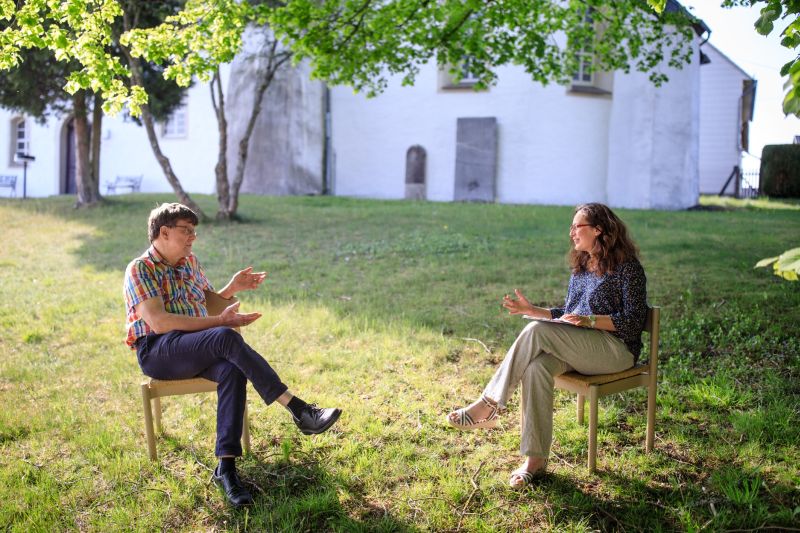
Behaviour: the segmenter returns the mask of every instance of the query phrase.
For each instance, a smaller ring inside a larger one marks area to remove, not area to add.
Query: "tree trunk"
[[[183,188],[178,178],[173,171],[169,158],[164,155],[160,148],[155,128],[153,117],[147,104],[141,105],[141,117],[153,152],[164,173],[165,177],[173,189],[180,202],[194,211],[201,220],[207,220],[207,216],[191,198]],[[143,86],[141,67],[138,59],[131,56],[128,50],[123,48],[124,52],[128,59],[134,85]]]
[[[98,199],[93,193],[92,188],[90,154],[90,127],[88,122],[85,90],[79,90],[73,95],[74,125],[76,152],[76,186],[77,194],[76,207],[88,207],[97,203]]]
[[[93,102],[91,132],[91,150],[90,154],[91,174],[91,186],[92,192],[97,201],[103,200],[100,194],[100,165],[101,143],[103,114],[102,107],[102,97],[95,93],[93,98]]]
[[[224,93],[222,88],[219,68],[217,68],[210,85],[212,103],[217,117],[219,138],[218,159],[215,169],[218,205],[217,219],[224,220],[230,220],[233,215],[229,210],[230,195],[229,191],[227,161],[227,122],[225,111]]]
[[[278,69],[292,57],[290,52],[276,53],[279,41],[273,40],[269,53],[269,60],[259,83],[256,87],[253,105],[244,135],[239,143],[239,151],[236,163],[236,170],[231,187],[230,200],[228,204],[228,211],[232,217],[239,208],[239,191],[244,180],[244,170],[247,163],[247,157],[250,147],[250,140],[264,102],[264,95],[272,82]]]
[[[169,159],[161,151],[155,129],[154,121],[148,105],[141,105],[141,117],[153,152],[167,180],[180,202],[194,211],[201,220],[209,219],[196,203],[190,197],[183,188],[173,170]],[[119,46],[127,59],[131,71],[132,83],[144,88],[140,59],[132,56],[129,49],[124,46]],[[123,25],[124,31],[130,30],[133,26],[130,19],[130,6],[123,10]],[[138,21],[138,13],[133,20]]]
[[[231,188],[228,206],[228,216],[233,217],[237,213],[239,192],[244,178],[244,173],[249,150],[249,143],[258,117],[262,109],[264,94],[271,83],[278,69],[291,58],[291,52],[284,52],[276,53],[278,41],[274,39],[270,46],[268,63],[263,72],[255,91],[254,102],[245,132],[239,143],[239,147],[235,174]]]

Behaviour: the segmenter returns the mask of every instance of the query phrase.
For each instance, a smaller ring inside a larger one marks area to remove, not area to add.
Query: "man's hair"
[[[164,203],[150,211],[148,222],[148,226],[149,240],[151,243],[159,237],[161,227],[165,226],[170,227],[174,227],[178,221],[185,220],[195,226],[199,223],[198,216],[191,209],[180,203]]]
[[[601,232],[598,236],[595,246],[598,259],[598,273],[602,275],[613,271],[620,265],[630,260],[638,260],[638,248],[630,237],[626,226],[618,216],[607,206],[599,203],[589,203],[580,205],[575,208],[575,213],[583,213],[589,225],[599,228]],[[574,273],[586,271],[590,254],[583,251],[577,251],[572,243],[568,256],[568,261]]]

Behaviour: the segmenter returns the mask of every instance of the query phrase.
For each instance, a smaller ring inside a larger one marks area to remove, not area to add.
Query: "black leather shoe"
[[[338,419],[341,413],[341,409],[335,408],[319,408],[314,404],[308,404],[303,410],[299,419],[293,415],[293,420],[302,433],[306,435],[319,434],[324,432],[332,426]]]
[[[244,487],[235,470],[219,474],[219,465],[214,469],[213,477],[214,481],[222,487],[229,502],[236,507],[253,504],[253,499],[248,490]]]

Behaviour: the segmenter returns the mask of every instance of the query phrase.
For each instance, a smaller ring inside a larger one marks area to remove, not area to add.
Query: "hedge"
[[[764,147],[762,152],[760,172],[761,193],[773,197],[800,197],[800,144],[787,144],[785,145],[768,145]]]

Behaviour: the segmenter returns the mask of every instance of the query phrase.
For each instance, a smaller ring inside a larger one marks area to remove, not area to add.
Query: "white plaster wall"
[[[185,189],[191,193],[213,193],[215,189],[214,166],[216,162],[218,137],[216,121],[207,84],[196,83],[188,92],[187,103],[188,107],[187,134],[185,138],[170,139],[161,136],[161,126],[156,126],[162,151],[169,157],[175,172]],[[152,151],[144,128],[132,122],[125,122],[121,114],[115,117],[105,116],[103,120],[100,169],[101,194],[105,194],[107,182],[113,181],[117,175],[143,175],[141,192],[172,192]],[[27,166],[27,196],[58,195],[61,191],[61,131],[68,117],[50,117],[44,125],[37,124],[31,117],[27,119],[31,133],[30,152],[37,160]],[[23,167],[12,164],[11,153],[11,121],[20,114],[0,108],[0,174],[14,174],[18,175],[17,196],[22,197]],[[227,83],[228,68],[222,70],[223,84]],[[0,187],[0,196],[6,196],[8,190]]]
[[[281,195],[321,194],[324,169],[325,117],[324,107],[325,86],[322,82],[310,79],[309,62],[305,61],[292,68],[288,63],[279,69],[263,96],[262,107],[249,141],[249,149],[241,192],[245,193]],[[245,134],[254,104],[257,72],[264,67],[263,48],[270,34],[258,29],[248,28],[245,37],[245,50],[235,58],[230,69],[231,73],[227,88],[228,150],[229,177],[233,180],[241,140]]]
[[[162,136],[161,125],[156,125],[161,149],[170,160],[173,169],[185,190],[191,193],[211,194],[215,192],[215,182],[214,167],[217,161],[218,147],[218,131],[216,117],[212,106],[209,87],[206,83],[196,82],[187,92],[187,135],[183,138],[166,138]],[[105,183],[112,180],[118,175],[143,175],[141,192],[172,192],[171,188],[151,149],[144,127],[131,122],[123,122],[122,116],[104,118],[101,163],[101,193],[105,195]],[[222,71],[223,86],[227,86],[228,67]]]
[[[29,153],[37,159],[27,164],[26,195],[30,197],[45,196],[58,193],[58,130],[51,127],[51,121],[43,125],[28,116],[26,125],[30,134]],[[24,168],[22,164],[15,164],[13,157],[12,121],[21,114],[0,108],[0,175],[17,175],[16,196],[20,198],[23,196],[23,188]],[[0,197],[9,196],[10,190],[6,188],[0,188]]]
[[[636,208],[683,209],[697,204],[699,196],[698,153],[699,139],[699,57],[695,41],[694,61],[680,70],[662,67],[671,81],[659,87],[654,86],[645,74],[635,72],[627,75],[618,73],[615,79],[614,96],[608,133],[609,143],[607,200],[611,206]]]
[[[372,100],[355,94],[347,87],[331,88],[331,128],[335,161],[334,194],[378,198],[404,198],[406,151],[414,144],[422,145],[427,153],[427,199],[451,202],[454,192],[456,122],[459,117],[496,117],[498,122],[498,157],[496,191],[497,201],[508,203],[573,204],[586,201],[604,201],[607,160],[607,123],[611,105],[610,97],[577,95],[558,85],[543,87],[533,82],[521,68],[511,67],[498,69],[499,83],[487,91],[459,90],[438,90],[438,67],[430,64],[422,68],[413,87],[402,87],[398,78],[393,78],[385,92]]]
[[[702,48],[712,62],[701,67],[700,100],[700,158],[699,168],[701,193],[718,194],[736,165],[740,165],[741,157],[739,137],[741,98],[743,83],[748,77],[734,64],[709,43]],[[727,191],[733,191],[733,183]]]

